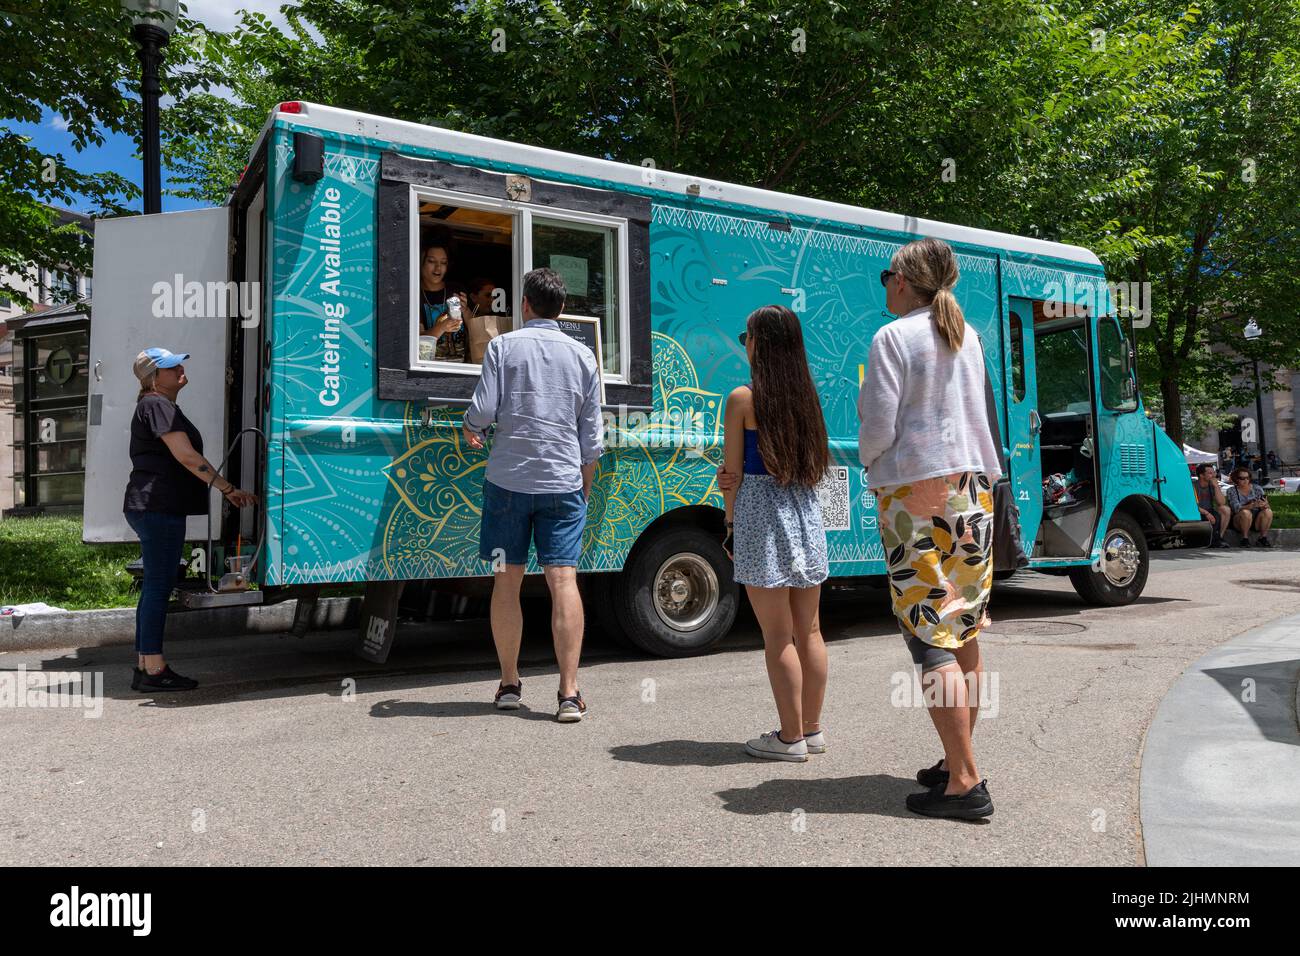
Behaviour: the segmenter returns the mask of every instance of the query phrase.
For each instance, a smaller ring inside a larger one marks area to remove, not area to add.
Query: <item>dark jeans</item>
[[[145,511],[126,511],[125,518],[140,540],[144,572],[140,599],[137,607],[135,647],[138,654],[161,655],[168,601],[172,590],[177,583],[179,562],[182,556],[185,539],[186,518],[182,515]]]

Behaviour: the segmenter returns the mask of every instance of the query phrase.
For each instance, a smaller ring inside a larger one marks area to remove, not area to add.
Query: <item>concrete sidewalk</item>
[[[1252,630],[1212,650],[1191,665],[1161,702],[1147,735],[1140,774],[1140,819],[1148,864],[1160,866],[1245,866],[1300,865],[1300,726],[1297,721],[1300,690],[1300,615]]]

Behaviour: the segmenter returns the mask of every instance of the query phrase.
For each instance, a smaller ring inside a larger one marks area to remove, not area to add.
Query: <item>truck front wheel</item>
[[[1069,571],[1070,579],[1078,594],[1089,604],[1105,606],[1121,606],[1131,604],[1141,595],[1147,579],[1150,561],[1148,547],[1144,532],[1133,517],[1122,511],[1116,511],[1112,516],[1102,544],[1101,553],[1097,566],[1072,567]]]

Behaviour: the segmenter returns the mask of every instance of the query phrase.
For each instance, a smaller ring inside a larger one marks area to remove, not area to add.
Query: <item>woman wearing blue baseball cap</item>
[[[179,391],[188,383],[182,363],[190,356],[151,347],[139,353],[132,368],[141,386],[130,428],[130,454],[133,468],[128,481],[124,502],[125,518],[141,540],[144,575],[136,619],[137,662],[131,688],[147,693],[195,689],[197,681],[177,674],[164,661],[162,646],[168,601],[176,580],[185,540],[186,516],[208,513],[208,487],[215,486],[236,508],[256,503],[258,498],[218,476],[217,470],[204,458],[202,436],[176,403]]]

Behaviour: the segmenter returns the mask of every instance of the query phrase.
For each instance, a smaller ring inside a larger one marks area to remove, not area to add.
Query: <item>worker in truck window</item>
[[[177,404],[178,392],[188,384],[183,363],[190,354],[175,354],[163,348],[150,348],[138,353],[132,368],[141,385],[130,427],[129,450],[132,466],[124,498],[125,519],[138,536],[142,547],[143,579],[136,617],[136,663],[131,688],[146,693],[193,690],[198,682],[174,672],[164,659],[162,646],[169,596],[175,584],[185,542],[186,516],[208,513],[210,487],[214,487],[233,505],[241,508],[257,502],[257,497],[221,477],[203,455],[203,438]]]
[[[420,273],[421,282],[420,301],[421,338],[433,339],[432,355],[421,354],[421,358],[441,361],[468,362],[468,331],[464,322],[466,296],[463,291],[447,281],[451,260],[448,243],[438,240],[427,245],[422,249]]]

